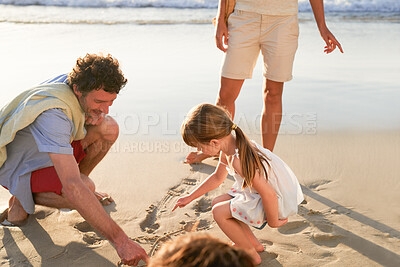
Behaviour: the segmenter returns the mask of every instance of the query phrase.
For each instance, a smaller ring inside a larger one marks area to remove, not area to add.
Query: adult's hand
[[[52,161],[63,187],[62,191],[62,195],[81,215],[91,226],[97,230],[113,244],[124,264],[135,265],[142,259],[147,261],[148,257],[146,253],[138,244],[134,243],[105,211],[93,193],[83,182],[81,178],[79,169],[75,159],[72,155],[49,153],[50,158]]]
[[[129,239],[119,245],[116,245],[115,247],[118,254],[121,259],[121,263],[126,265],[133,266],[137,266],[141,259],[147,263],[149,258],[144,249],[141,247],[136,243],[130,239]]]
[[[340,43],[339,43],[335,37],[329,30],[327,27],[323,27],[320,31],[321,36],[325,42],[326,44],[326,46],[324,48],[324,52],[328,54],[332,52],[338,47],[342,54],[343,52],[343,50]]]
[[[216,26],[215,35],[215,39],[217,48],[224,52],[228,51],[227,50],[228,42],[228,32],[227,25],[224,19],[217,19]]]

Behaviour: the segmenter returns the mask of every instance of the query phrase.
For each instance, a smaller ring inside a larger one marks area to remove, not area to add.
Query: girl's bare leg
[[[221,229],[237,246],[246,250],[248,254],[252,257],[253,263],[257,265],[261,263],[261,258],[253,246],[247,235],[237,220],[232,217],[229,205],[229,201],[225,201],[219,203],[214,206],[212,210],[214,219],[217,223]]]
[[[238,221],[242,228],[245,233],[253,246],[256,250],[257,252],[261,252],[264,251],[264,246],[260,243],[251,230],[248,225],[240,221]],[[212,203],[212,207],[221,202],[228,201],[232,199],[232,197],[228,194],[223,194],[213,199]]]
[[[253,246],[256,250],[257,252],[261,252],[265,250],[264,246],[263,246],[255,236],[253,232],[248,225],[242,222],[237,220],[240,225],[248,238]]]

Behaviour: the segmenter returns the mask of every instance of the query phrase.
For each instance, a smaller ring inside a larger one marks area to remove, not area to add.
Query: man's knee
[[[96,186],[95,188],[95,183],[87,176],[81,173],[81,178],[85,185],[93,192],[95,192]]]
[[[103,121],[100,125],[99,127],[100,134],[102,139],[108,142],[114,143],[117,139],[119,135],[119,126],[115,119],[109,116],[106,116]]]

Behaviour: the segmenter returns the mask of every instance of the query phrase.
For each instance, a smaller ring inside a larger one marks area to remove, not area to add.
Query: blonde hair
[[[250,256],[243,250],[233,247],[214,238],[207,234],[192,234],[194,233],[181,236],[171,241],[165,243],[157,253],[150,260],[148,267],[254,267]]]
[[[224,108],[209,104],[201,104],[191,109],[183,123],[181,129],[181,134],[185,143],[190,146],[195,147],[199,144],[208,144],[213,139],[220,139],[229,135],[233,131],[235,131],[236,137],[236,145],[239,151],[239,156],[241,164],[242,174],[245,181],[243,187],[247,186],[251,187],[255,175],[257,170],[264,174],[267,179],[267,173],[262,161],[264,161],[268,164],[266,157],[258,148],[253,145],[241,129],[237,125],[233,123],[228,112]]]

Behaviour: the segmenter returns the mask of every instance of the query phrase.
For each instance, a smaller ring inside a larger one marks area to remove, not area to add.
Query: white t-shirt
[[[269,15],[296,15],[298,12],[298,0],[236,0],[235,9],[240,10],[262,14]]]

